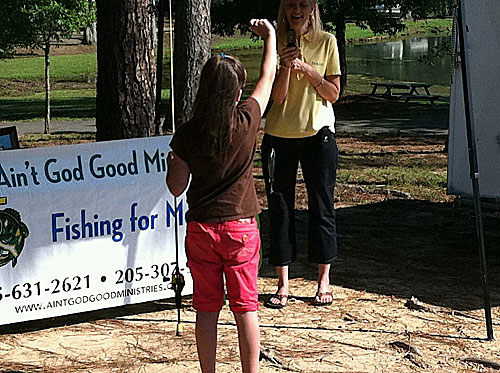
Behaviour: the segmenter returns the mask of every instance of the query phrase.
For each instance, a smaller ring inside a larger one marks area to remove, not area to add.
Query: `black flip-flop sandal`
[[[288,300],[288,295],[284,294],[280,294],[276,293],[277,294],[272,295],[269,299],[264,302],[264,306],[268,308],[277,309],[281,309],[285,307],[286,307]],[[272,300],[273,298],[279,300],[279,303],[273,303]],[[283,299],[285,300],[284,305],[283,303]]]
[[[315,306],[319,307],[324,306],[328,306],[332,304],[333,303],[333,295],[331,291],[327,292],[321,292],[317,291],[315,295],[313,302],[312,300],[312,305]],[[331,301],[327,302],[316,301],[316,298],[322,299],[321,298],[323,295],[328,296],[330,296],[332,299]]]

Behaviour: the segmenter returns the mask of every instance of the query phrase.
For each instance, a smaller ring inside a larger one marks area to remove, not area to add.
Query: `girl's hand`
[[[252,31],[264,39],[272,35],[275,35],[275,31],[273,26],[271,24],[267,19],[252,19],[250,22],[251,27]]]
[[[282,50],[282,54],[280,58],[281,60],[281,65],[287,67],[291,67],[294,60],[301,60],[302,56],[301,55],[301,50],[297,47],[293,46],[295,47],[287,47]]]

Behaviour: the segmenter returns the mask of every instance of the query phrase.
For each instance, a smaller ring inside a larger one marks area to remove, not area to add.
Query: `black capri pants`
[[[328,127],[324,127],[313,136],[304,138],[282,138],[265,134],[261,145],[263,172],[265,181],[270,221],[270,249],[269,264],[276,266],[286,266],[295,261],[297,257],[297,249],[295,223],[295,189],[299,161],[300,163],[308,196],[308,260],[313,263],[324,264],[330,263],[337,257],[337,240],[334,201],[334,192],[338,162],[338,149],[334,135]],[[274,157],[274,168],[270,159],[272,153]]]

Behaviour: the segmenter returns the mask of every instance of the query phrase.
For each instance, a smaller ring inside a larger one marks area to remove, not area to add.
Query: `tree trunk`
[[[199,79],[203,66],[210,56],[211,48],[210,0],[185,0],[183,1],[176,1],[176,8],[174,52],[174,73],[175,125],[172,125],[172,120],[171,115],[167,115],[164,124],[164,132],[174,131],[177,126],[182,124],[191,118],[192,110],[198,87]],[[171,112],[171,102],[170,102],[168,114]]]
[[[51,92],[50,81],[50,42],[46,42],[44,47],[45,71],[44,77],[45,79],[45,106],[44,115],[45,119],[44,124],[44,134],[50,134],[50,96]]]
[[[337,42],[339,53],[341,73],[340,82],[340,97],[342,97],[345,91],[347,84],[347,70],[346,47],[346,32],[345,17],[341,14],[337,14],[334,21],[335,25],[334,24],[336,34]]]
[[[88,27],[86,27],[83,33],[83,38],[81,44],[86,45],[95,45],[97,42],[97,25],[98,24],[94,23]]]
[[[157,70],[156,89],[155,107],[154,128],[154,135],[160,135],[161,119],[161,110],[163,75],[163,64],[164,46],[164,42],[165,0],[158,0],[158,14],[157,21],[158,19],[157,34],[157,42],[156,65]]]
[[[83,33],[83,35],[82,44],[87,45],[95,45],[97,42],[97,26],[96,22],[95,22],[90,25],[90,26],[86,27]],[[95,1],[96,0],[88,0],[89,6],[92,6]]]
[[[127,138],[145,137],[151,134],[154,117],[156,70],[154,59],[155,41],[155,17],[151,10],[150,1],[142,0],[97,0],[97,29],[98,33],[97,54],[98,71],[97,82],[96,121],[96,137],[97,141]]]

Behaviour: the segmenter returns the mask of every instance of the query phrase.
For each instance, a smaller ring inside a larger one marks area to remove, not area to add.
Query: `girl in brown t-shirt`
[[[257,372],[260,342],[257,314],[258,302],[257,279],[260,241],[255,216],[260,210],[252,177],[253,158],[261,116],[269,100],[276,69],[276,38],[274,29],[267,20],[251,20],[251,29],[265,40],[261,68],[261,74],[249,99],[244,102],[239,102],[246,77],[245,69],[236,58],[222,54],[209,59],[203,69],[194,108],[193,119],[179,128],[170,144],[172,150],[168,157],[167,184],[173,195],[178,196],[186,189],[191,175],[187,196],[188,210],[186,214],[188,225],[185,245],[189,268],[193,277],[193,306],[197,310],[196,325],[196,337],[199,360],[203,372],[215,372],[217,337],[217,322],[223,302],[224,288],[223,275],[225,275],[228,299],[237,324],[242,366],[244,372]]]

